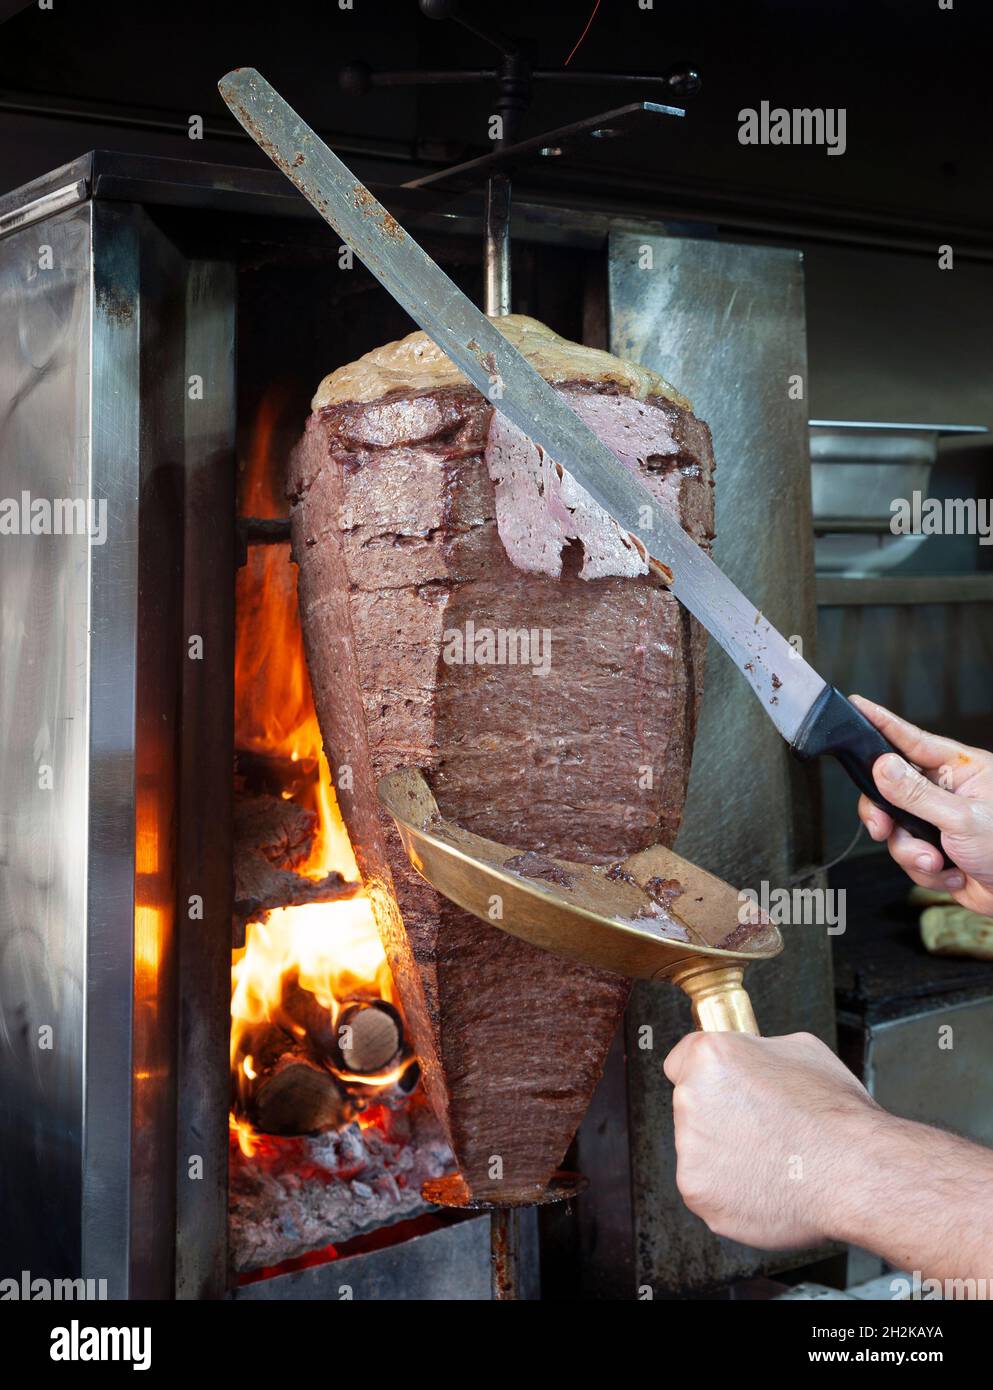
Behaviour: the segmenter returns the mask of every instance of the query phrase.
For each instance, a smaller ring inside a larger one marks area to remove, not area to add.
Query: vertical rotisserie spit
[[[290,473],[294,554],[300,568],[300,607],[317,710],[344,818],[370,894],[433,1105],[446,1127],[468,1196],[520,1201],[539,1195],[556,1169],[587,1104],[627,996],[627,981],[548,956],[465,914],[433,892],[410,868],[391,822],[376,806],[375,780],[401,765],[425,768],[442,813],[481,835],[576,860],[609,863],[659,840],[670,845],[679,826],[701,690],[705,638],[618,529],[472,387],[422,332],[336,371],[322,383]],[[605,353],[568,343],[532,319],[509,315],[496,323],[699,543],[713,535],[712,458],[709,432],[682,397],[657,376]]]

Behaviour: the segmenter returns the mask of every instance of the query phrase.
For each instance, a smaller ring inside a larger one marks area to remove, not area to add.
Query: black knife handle
[[[872,769],[877,759],[888,752],[899,752],[840,691],[833,687],[826,687],[809,711],[792,745],[793,752],[804,761],[827,753],[835,757],[857,787],[898,824],[916,838],[926,842],[942,852],[945,868],[955,867],[943,850],[940,829],[909,812],[894,806],[882,797],[874,781]]]

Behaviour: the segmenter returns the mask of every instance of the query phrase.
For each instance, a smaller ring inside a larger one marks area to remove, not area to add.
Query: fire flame
[[[288,783],[279,793],[316,813],[319,821],[311,852],[296,871],[318,881],[335,869],[348,881],[359,880],[355,859],[337,804],[332,776],[324,752],[312,695],[297,602],[297,572],[284,543],[250,546],[247,564],[238,570],[236,594],[236,748],[286,762]],[[251,1045],[252,1027],[275,1019],[287,977],[292,976],[329,1011],[333,1027],[342,1003],[354,997],[380,997],[395,1003],[393,983],[368,898],[362,893],[344,901],[280,908],[247,928],[245,948],[233,952],[231,1014],[231,1065],[240,1098],[256,1074]],[[270,395],[260,406],[242,489],[242,514],[269,519],[286,515],[276,470],[271,466],[281,401]],[[254,1153],[259,1139],[243,1116],[232,1113],[231,1128],[243,1155]],[[341,1078],[384,1086],[392,1077]],[[288,770],[299,765],[300,777]]]
[[[359,878],[354,855],[339,812],[313,701],[297,601],[297,571],[286,544],[266,544],[249,547],[247,564],[238,570],[236,590],[236,747],[313,766],[317,773],[305,802],[319,816],[319,829],[309,858],[299,871],[318,880],[335,868],[351,881]],[[242,511],[247,515],[271,520],[285,516],[286,508],[271,461],[280,400],[276,396],[262,401],[243,487]],[[294,793],[283,790],[283,796],[290,799]]]

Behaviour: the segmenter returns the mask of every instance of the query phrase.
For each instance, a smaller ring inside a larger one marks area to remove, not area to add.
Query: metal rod
[[[511,184],[506,174],[495,174],[487,180],[484,217],[484,312],[491,316],[502,316],[511,313],[511,267],[510,232]]]
[[[582,85],[649,86],[672,89],[675,74],[623,73],[581,70],[552,70],[534,69],[531,75],[534,80],[547,80],[562,84]],[[693,69],[681,70],[676,79],[688,80],[697,76]]]
[[[461,84],[494,80],[500,73],[494,68],[448,70],[397,70],[369,71],[364,78],[368,86],[387,87]],[[672,88],[672,79],[667,75],[536,69],[531,74],[533,79],[571,85],[648,86],[661,89]]]
[[[498,142],[490,153],[408,180],[402,187],[422,188],[469,175],[478,178],[500,169],[541,156],[547,151],[558,154],[571,147],[588,147],[589,141],[609,132],[615,135],[625,135],[636,117],[665,115],[682,118],[685,114],[684,108],[662,105],[658,103],[636,102],[595,115],[559,128],[548,130],[526,140],[512,143]]]
[[[491,1259],[491,1287],[493,1301],[516,1301],[520,1299],[520,1209],[515,1207],[496,1207],[490,1211]]]
[[[495,68],[482,69],[438,70],[409,70],[369,71],[366,80],[369,86],[386,87],[459,84],[493,80],[498,75]]]

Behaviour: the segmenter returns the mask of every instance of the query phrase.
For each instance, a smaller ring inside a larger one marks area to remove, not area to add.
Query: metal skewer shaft
[[[487,180],[484,220],[484,312],[490,316],[501,316],[511,313],[510,213],[511,209],[511,186],[509,177],[504,174],[494,174]]]
[[[520,1209],[513,1207],[495,1207],[490,1213],[491,1285],[491,1296],[494,1301],[519,1301],[521,1297],[520,1274]]]
[[[510,256],[511,182],[508,172],[494,172],[487,180],[484,219],[484,311],[492,317],[511,313],[511,271]],[[531,90],[530,68],[525,56],[516,44],[502,36],[492,35],[489,40],[502,49],[498,71],[498,87],[495,114],[499,123],[495,149],[499,150],[513,144],[519,137],[522,120],[530,102]]]

